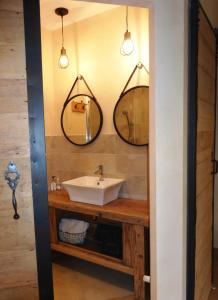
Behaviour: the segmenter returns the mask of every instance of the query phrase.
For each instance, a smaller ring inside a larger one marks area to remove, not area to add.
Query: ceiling
[[[119,6],[115,5],[106,4],[92,3],[83,1],[61,0],[40,0],[41,23],[42,26],[49,30],[55,30],[61,28],[61,21],[60,16],[57,16],[54,11],[58,7],[64,7],[69,10],[69,14],[64,17],[64,26],[66,26],[80,21],[99,14],[112,9]]]

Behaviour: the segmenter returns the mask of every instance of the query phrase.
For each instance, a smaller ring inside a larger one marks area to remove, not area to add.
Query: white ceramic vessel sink
[[[104,178],[104,181],[99,181],[98,177],[89,176],[85,176],[66,181],[62,183],[69,195],[70,200],[80,202],[98,205],[104,205],[118,198],[118,194],[122,184],[125,181],[122,179]]]

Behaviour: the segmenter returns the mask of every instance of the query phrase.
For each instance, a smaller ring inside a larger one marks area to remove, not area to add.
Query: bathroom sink
[[[85,176],[76,178],[62,183],[64,188],[66,189],[69,195],[70,200],[80,202],[98,205],[104,205],[118,198],[118,194],[122,184],[125,181],[122,179],[106,178],[105,177],[103,181],[99,181],[99,177],[89,176]]]

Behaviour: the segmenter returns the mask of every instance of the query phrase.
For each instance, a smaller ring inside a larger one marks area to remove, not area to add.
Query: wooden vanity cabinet
[[[145,300],[149,299],[149,286],[143,282],[143,274],[149,275],[149,229],[148,207],[146,201],[142,201],[127,199],[118,199],[104,206],[99,206],[76,202],[69,200],[68,194],[64,191],[49,192],[49,211],[51,238],[51,249],[60,252],[97,264],[122,272],[132,275],[134,278],[134,291],[136,300]],[[107,255],[79,246],[65,243],[59,240],[58,235],[58,229],[57,212],[61,210],[74,213],[87,217],[88,216],[99,223],[107,220],[113,222],[119,222],[122,227],[122,258],[120,259]]]

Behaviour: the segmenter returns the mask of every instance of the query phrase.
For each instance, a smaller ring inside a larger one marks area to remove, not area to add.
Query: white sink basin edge
[[[77,178],[68,181],[62,182],[63,187],[67,190],[69,196],[72,201],[80,202],[97,205],[104,205],[118,198],[119,191],[124,181],[123,179],[105,178],[104,177],[104,181],[99,181],[99,177],[89,176],[85,176]]]

